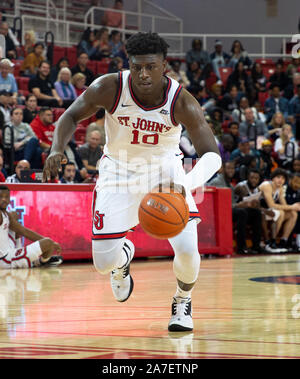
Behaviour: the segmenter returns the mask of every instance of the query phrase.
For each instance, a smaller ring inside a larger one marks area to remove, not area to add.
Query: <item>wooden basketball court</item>
[[[171,301],[175,288],[171,259],[134,260],[131,266],[131,272],[135,282],[133,294],[127,302],[119,304],[113,299],[108,276],[100,276],[91,263],[66,263],[57,268],[5,271],[0,271],[0,358],[69,358],[73,359],[90,358],[126,358],[158,358],[300,358],[300,336],[299,332],[300,304],[300,257],[296,255],[265,255],[249,257],[202,259],[201,273],[193,294],[193,316],[195,328],[193,333],[169,333],[167,329],[171,307]]]

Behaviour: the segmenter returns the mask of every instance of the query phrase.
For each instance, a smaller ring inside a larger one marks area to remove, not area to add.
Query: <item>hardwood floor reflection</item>
[[[66,263],[57,268],[5,271],[0,271],[0,358],[189,358],[300,358],[300,335],[299,328],[300,308],[300,257],[295,255],[202,259],[199,279],[193,292],[194,333],[169,333],[167,327],[170,315],[172,297],[176,286],[172,268],[172,260],[166,259],[134,260],[131,266],[131,272],[135,282],[135,288],[129,300],[124,303],[118,303],[113,299],[108,276],[100,276],[91,263]]]

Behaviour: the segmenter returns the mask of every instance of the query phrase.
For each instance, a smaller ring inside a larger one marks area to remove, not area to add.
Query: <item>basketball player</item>
[[[62,256],[52,256],[53,251],[61,251],[60,245],[48,238],[45,238],[31,230],[22,226],[16,219],[15,214],[6,210],[10,202],[10,191],[8,187],[2,184],[0,187],[0,269],[30,268],[44,265],[51,266],[56,266],[62,263]],[[20,239],[16,240],[16,236],[22,236],[30,240],[35,242],[25,247],[19,246]]]
[[[129,272],[129,266],[134,254],[134,244],[126,238],[126,233],[138,223],[138,208],[143,196],[168,178],[177,188],[184,188],[190,211],[190,220],[182,232],[169,240],[175,255],[173,265],[177,283],[177,289],[173,299],[171,319],[167,328],[171,331],[188,331],[193,329],[191,298],[192,289],[197,279],[200,265],[197,237],[197,225],[198,211],[190,190],[206,182],[221,166],[219,151],[212,133],[204,118],[203,113],[197,101],[177,82],[164,75],[166,68],[167,44],[157,33],[137,33],[129,38],[126,45],[130,70],[106,75],[95,80],[90,86],[66,111],[59,120],[55,133],[52,148],[44,167],[44,181],[49,180],[52,175],[57,175],[65,158],[63,154],[64,148],[74,132],[79,121],[89,117],[95,113],[102,107],[106,109],[105,122],[106,142],[99,166],[100,175],[95,188],[93,206],[93,225],[92,238],[93,260],[96,269],[102,274],[111,273],[111,285],[115,299],[121,302],[128,300],[133,288],[133,280]],[[179,148],[181,124],[185,126],[198,154],[201,158],[192,171],[186,177],[183,167]]]

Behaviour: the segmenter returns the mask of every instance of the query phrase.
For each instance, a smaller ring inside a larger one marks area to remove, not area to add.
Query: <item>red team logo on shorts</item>
[[[94,215],[94,225],[97,230],[99,230],[103,229],[103,220],[104,214],[99,213],[99,211],[96,211]]]

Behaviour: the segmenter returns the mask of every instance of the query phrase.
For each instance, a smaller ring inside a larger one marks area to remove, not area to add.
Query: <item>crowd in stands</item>
[[[175,79],[196,98],[203,110],[206,120],[214,135],[223,161],[223,167],[206,185],[228,187],[232,192],[232,215],[236,228],[237,253],[243,254],[265,251],[273,253],[288,251],[292,248],[300,251],[300,222],[298,218],[300,195],[300,156],[299,151],[300,129],[300,58],[274,61],[267,59],[251,59],[240,41],[234,40],[230,51],[224,52],[222,41],[216,39],[213,52],[204,51],[201,40],[194,39],[184,59],[168,59],[169,65],[166,75]],[[129,69],[121,33],[103,26],[98,30],[86,29],[76,48],[76,59],[72,63],[66,54],[58,58],[54,56],[53,63],[47,60],[45,45],[35,41],[35,32],[26,30],[24,37],[25,45],[16,45],[11,35],[8,23],[0,19],[0,33],[6,38],[6,58],[0,60],[0,181],[15,183],[21,181],[20,170],[26,168],[41,169],[50,149],[57,119],[87,87],[96,78],[106,73]],[[97,163],[101,157],[105,140],[104,126],[105,112],[101,109],[95,116],[80,123],[65,152],[69,162],[64,167],[60,177],[52,180],[63,183],[84,183],[93,182],[97,176]],[[180,146],[186,158],[197,158],[197,154],[183,125]],[[15,172],[8,173],[5,164],[5,146],[9,145],[13,141]],[[252,245],[246,242],[250,238]]]

